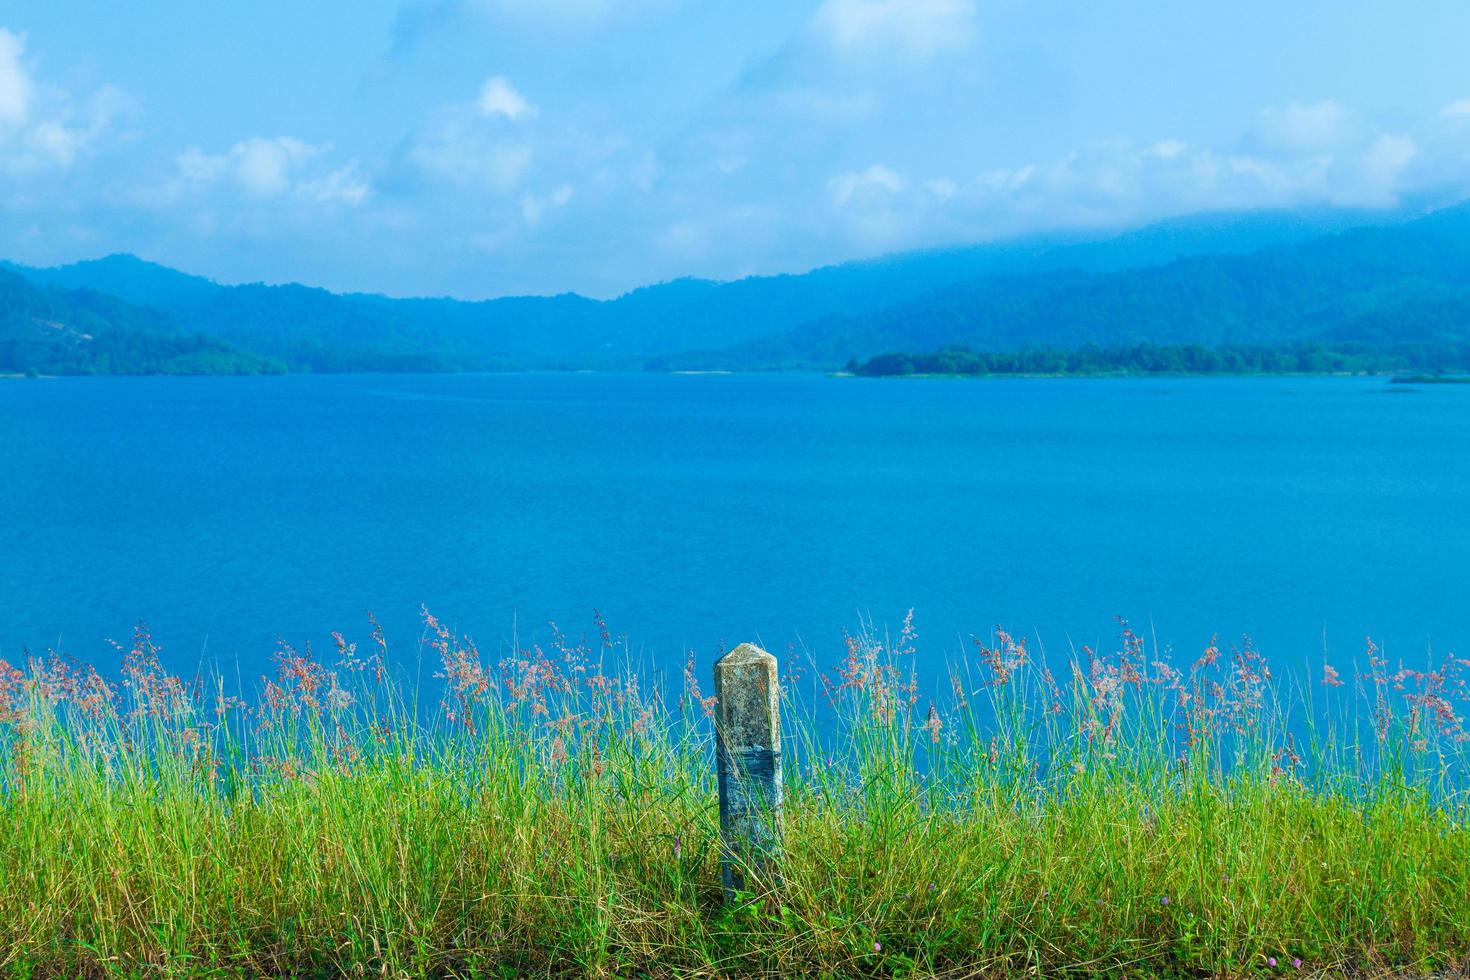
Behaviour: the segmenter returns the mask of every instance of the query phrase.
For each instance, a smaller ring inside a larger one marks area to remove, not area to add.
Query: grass
[[[1077,651],[1060,682],[1018,641],[999,630],[942,681],[943,696],[923,697],[911,669],[913,636],[853,635],[833,676],[788,677],[784,712],[787,798],[780,883],[767,881],[731,906],[721,901],[710,704],[691,669],[681,691],[664,694],[633,669],[611,670],[623,650],[602,628],[591,640],[520,651],[495,667],[426,613],[426,643],[442,664],[443,703],[416,705],[383,668],[381,635],[363,652],[340,638],[330,666],[287,648],[256,705],[167,676],[146,633],[138,632],[117,683],[53,656],[0,672],[0,969],[15,976],[1011,975],[1015,974],[1220,975],[1426,972],[1455,969],[1470,950],[1470,828],[1465,810],[1461,662],[1450,657],[1431,671],[1392,670],[1374,647],[1356,684],[1330,670],[1286,698],[1257,651],[1214,646],[1181,668],[1124,628],[1116,652]]]

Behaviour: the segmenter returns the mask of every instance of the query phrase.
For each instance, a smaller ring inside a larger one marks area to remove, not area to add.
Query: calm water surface
[[[574,633],[590,628],[594,606],[656,664],[675,665],[690,648],[706,663],[720,643],[756,637],[777,652],[802,641],[823,661],[838,656],[841,632],[865,617],[895,626],[913,606],[923,656],[936,665],[997,623],[1040,639],[1050,651],[1111,641],[1120,614],[1191,657],[1211,638],[1250,634],[1276,662],[1317,662],[1327,641],[1335,658],[1355,657],[1368,633],[1407,660],[1470,645],[1470,390],[1451,385],[1410,389],[1367,379],[876,381],[800,376],[568,375],[97,379],[0,382],[0,657],[53,646],[85,660],[113,663],[107,638],[125,639],[134,621],[148,620],[174,668],[189,671],[207,659],[252,676],[267,668],[277,638],[323,646],[334,628],[366,640],[365,610],[377,614],[404,655],[413,655],[421,602],[495,652],[512,639],[543,638],[552,619]]]

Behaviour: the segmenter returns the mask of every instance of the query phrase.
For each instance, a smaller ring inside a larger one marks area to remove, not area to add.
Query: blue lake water
[[[650,661],[670,667],[692,649],[706,665],[719,644],[756,638],[778,653],[799,642],[822,661],[838,657],[842,630],[864,617],[895,626],[913,606],[921,657],[936,666],[997,623],[1040,640],[1050,652],[1111,641],[1120,615],[1191,658],[1211,637],[1249,633],[1276,663],[1317,662],[1327,642],[1336,660],[1357,657],[1368,633],[1406,661],[1422,660],[1426,648],[1470,650],[1470,388],[1431,385],[1417,390],[1369,379],[1260,379],[881,381],[801,376],[548,375],[82,379],[0,382],[0,658],[55,647],[87,661],[116,662],[106,642],[146,619],[173,667],[188,672],[206,660],[251,677],[268,669],[276,638],[324,647],[333,628],[366,640],[365,610],[381,618],[398,652],[412,658],[421,602],[494,655],[518,638],[545,638],[549,620],[575,633],[591,628],[594,607]]]

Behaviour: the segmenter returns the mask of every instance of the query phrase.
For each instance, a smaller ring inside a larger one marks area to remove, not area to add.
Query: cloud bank
[[[972,0],[810,0],[777,32],[736,17],[723,30],[747,30],[747,55],[715,74],[699,49],[636,48],[649,37],[697,37],[717,15],[677,0],[414,0],[385,29],[385,115],[366,97],[355,114],[190,138],[163,125],[164,110],[126,95],[127,77],[89,85],[50,72],[20,28],[0,25],[0,215],[0,252],[23,261],[62,261],[113,250],[135,251],[224,278],[296,278],[342,288],[475,296],[573,289],[606,296],[642,283],[691,274],[723,278],[792,270],[895,250],[961,244],[1038,231],[1123,226],[1200,210],[1311,206],[1394,207],[1410,197],[1446,201],[1470,193],[1470,94],[1450,92],[1388,114],[1364,110],[1347,97],[1270,97],[1231,118],[1109,125],[1068,115],[1094,82],[1007,43],[1006,31]]]

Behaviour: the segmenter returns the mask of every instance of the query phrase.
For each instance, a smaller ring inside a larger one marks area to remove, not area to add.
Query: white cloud
[[[1392,134],[1366,134],[1354,143],[1341,143],[1333,153],[1312,152],[1224,151],[1166,140],[1140,145],[1123,140],[1099,141],[1050,161],[980,173],[971,188],[962,188],[945,206],[971,227],[1025,231],[1047,226],[1121,224],[1208,209],[1288,207],[1314,203],[1368,207],[1392,206],[1408,183],[1406,174],[1422,153],[1414,138]]]
[[[477,103],[481,115],[489,117],[500,116],[513,121],[526,116],[534,115],[536,109],[511,84],[504,76],[493,76],[486,80],[481,90]]]
[[[261,138],[256,137],[236,144],[231,151],[234,175],[241,187],[251,194],[260,197],[273,197],[282,194],[290,187],[292,170],[301,163],[320,153],[324,148],[313,146],[293,137]]]
[[[1429,155],[1422,138],[1364,130],[1361,136],[1330,153],[1296,153],[1193,146],[1171,138],[1137,143],[1121,139],[1099,141],[1047,160],[984,170],[967,182],[941,177],[910,183],[897,171],[881,165],[837,175],[827,182],[829,203],[841,209],[835,221],[827,214],[827,247],[848,256],[949,243],[957,244],[1045,230],[1119,227],[1202,210],[1295,207],[1313,204],[1356,207],[1392,207],[1410,189],[1426,186],[1425,177],[1437,156]],[[784,227],[795,230],[813,224],[816,216],[792,215]]]
[[[273,138],[253,137],[236,143],[225,153],[209,154],[197,147],[189,147],[175,158],[178,176],[184,184],[202,189],[225,181],[254,199],[275,199],[290,195],[302,200],[322,204],[360,205],[369,195],[372,188],[355,161],[325,173],[310,166],[330,151],[330,144],[312,144],[294,137],[282,136]],[[155,196],[162,204],[175,201],[181,188],[175,186],[173,192]]]
[[[118,90],[106,85],[78,104],[62,89],[37,83],[25,65],[26,37],[0,27],[0,171],[10,176],[31,178],[62,174],[93,150],[112,127],[115,120],[129,109],[129,100]]]
[[[457,120],[451,120],[415,138],[409,150],[409,158],[423,173],[459,186],[481,188],[504,194],[515,189],[532,163],[533,151],[528,143],[497,141],[483,131],[483,127]]]
[[[518,190],[536,155],[531,131],[511,139],[503,126],[496,125],[494,120],[520,120],[536,114],[536,108],[502,76],[493,76],[486,81],[474,105],[454,104],[441,107],[405,142],[401,161],[435,182],[462,188],[504,194]]]
[[[1333,99],[1312,103],[1291,103],[1283,107],[1268,108],[1259,113],[1256,127],[1250,137],[1254,144],[1267,150],[1295,154],[1330,153],[1360,139],[1363,128],[1356,118],[1345,106]]]
[[[70,128],[58,121],[48,120],[37,125],[30,131],[27,142],[30,148],[40,157],[53,162],[63,168],[69,167],[87,144],[89,139],[87,132],[80,129]]]
[[[28,119],[32,93],[32,81],[22,62],[25,45],[24,35],[15,34],[0,27],[0,124],[20,125]]]
[[[212,182],[224,174],[228,166],[228,157],[224,155],[214,156],[206,154],[197,147],[189,147],[176,157],[176,165],[180,174],[185,180],[202,183]]]
[[[959,190],[957,183],[946,177],[939,177],[925,181],[924,188],[936,197],[943,199],[948,199],[954,196]]]
[[[898,50],[913,57],[924,58],[936,53],[966,48],[975,37],[975,4],[970,0],[825,0],[815,13],[813,23],[815,30],[840,52],[862,54],[885,48]]]
[[[523,220],[529,225],[538,225],[546,211],[563,207],[571,201],[574,192],[570,185],[562,185],[546,196],[538,197],[528,194],[521,196],[520,205]]]
[[[976,184],[986,191],[1003,193],[1016,191],[1031,181],[1036,172],[1036,167],[1030,163],[1018,168],[999,168],[990,170],[977,175]]]
[[[1154,143],[1147,151],[1148,154],[1166,160],[1173,159],[1184,153],[1189,147],[1181,141],[1172,139],[1165,139]]]
[[[293,175],[304,163],[325,152],[330,147],[313,145],[293,137],[254,137],[235,144],[226,154],[210,155],[196,147],[189,147],[175,159],[180,175],[187,180],[199,183],[211,183],[227,177],[248,194],[260,198],[278,197],[291,189]]]
[[[1445,106],[1439,113],[1443,116],[1450,117],[1470,117],[1470,97],[1460,99]]]
[[[855,199],[874,191],[892,193],[898,193],[905,189],[906,183],[900,175],[888,167],[876,164],[860,172],[847,172],[834,176],[827,181],[827,188],[833,203],[840,207],[846,205]]]
[[[1396,198],[1399,180],[1402,172],[1418,155],[1418,146],[1413,139],[1405,135],[1385,134],[1376,138],[1364,152],[1362,166],[1369,186],[1382,193],[1385,204],[1392,204]]]
[[[322,204],[344,204],[355,207],[363,203],[371,193],[371,185],[361,173],[357,163],[353,162],[320,178],[303,182],[300,188],[303,195]]]
[[[1277,158],[1247,154],[1226,156],[1223,167],[1213,170],[1210,190],[1223,195],[1238,196],[1259,206],[1279,206],[1306,199],[1330,199],[1333,195],[1329,184],[1333,169],[1333,160],[1326,156],[1284,157]]]

